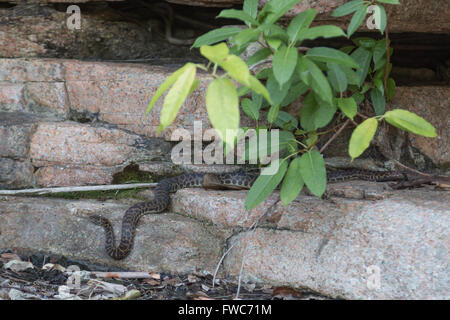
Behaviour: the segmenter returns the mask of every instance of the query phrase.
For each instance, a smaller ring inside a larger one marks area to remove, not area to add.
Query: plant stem
[[[337,132],[331,137],[319,151],[320,153],[324,153],[323,152],[334,139],[343,131],[350,122],[350,119],[347,119]]]

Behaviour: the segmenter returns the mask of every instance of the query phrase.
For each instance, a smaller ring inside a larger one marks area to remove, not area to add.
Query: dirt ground
[[[0,300],[103,300],[107,299],[120,300],[147,300],[151,299],[164,300],[221,300],[225,299],[260,300],[321,300],[329,298],[311,292],[298,290],[292,288],[267,286],[251,283],[241,283],[240,287],[235,279],[216,279],[213,287],[213,275],[208,273],[185,274],[151,273],[135,272],[113,269],[109,267],[89,264],[60,257],[33,253],[18,253],[11,250],[2,250],[0,254]],[[75,266],[76,271],[68,266]]]

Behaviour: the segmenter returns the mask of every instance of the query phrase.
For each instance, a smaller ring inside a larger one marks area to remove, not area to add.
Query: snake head
[[[100,215],[90,214],[87,217],[92,223],[97,225],[102,226],[106,223],[108,223],[108,220]]]

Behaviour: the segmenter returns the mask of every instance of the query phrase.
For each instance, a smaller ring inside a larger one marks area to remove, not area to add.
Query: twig
[[[255,231],[258,224],[260,220],[273,210],[274,206],[281,200],[279,195],[277,199],[255,222],[254,221],[250,227],[248,227],[247,231]],[[234,242],[227,250],[222,256],[217,265],[213,276],[213,280],[212,286],[214,287],[217,274],[220,267],[223,261],[226,256],[237,243],[238,242]],[[244,256],[247,245],[246,245],[244,249],[244,254],[243,252],[241,267],[238,280],[238,286],[236,296],[236,300],[239,296],[241,280],[241,277],[243,269]]]
[[[254,222],[251,228],[254,228],[250,231],[252,236],[253,236],[256,230],[256,228],[258,224],[264,216],[265,217],[270,211],[271,213],[276,204],[278,204],[281,200],[280,196],[278,196],[275,202]],[[247,250],[248,240],[250,239],[247,239],[246,243],[245,241],[245,246],[243,251],[241,265],[240,271],[238,279],[238,286],[235,299],[238,299],[239,297],[241,285],[241,280],[243,272],[245,258],[245,254]]]
[[[345,122],[337,132],[330,138],[320,150],[319,152],[322,153],[335,138],[343,131],[350,122],[351,119],[350,118],[345,121]]]
[[[219,269],[223,261],[226,256],[231,250],[234,247],[237,242],[234,242],[222,256],[217,265],[214,273],[212,283],[213,281],[212,286],[214,289],[216,277]]]
[[[386,23],[385,33],[386,45],[386,62],[385,73],[383,81],[385,93],[387,90],[387,81],[389,68],[390,60],[390,43],[388,27],[388,23]],[[391,12],[389,11],[387,19],[387,21],[389,21],[390,15]]]
[[[357,112],[357,115],[364,119],[368,119],[369,117],[364,115],[359,112]]]
[[[263,60],[262,60],[250,66],[249,69],[250,71],[254,71],[252,70],[254,69],[258,66],[262,65],[263,64],[272,62],[272,59],[265,59]]]
[[[306,47],[297,47],[297,50],[300,52],[305,52],[311,49],[312,48]]]
[[[125,279],[144,279],[155,278],[150,273],[146,272],[92,272],[90,273],[94,275],[98,278],[106,278]]]
[[[414,169],[410,168],[396,160],[391,160],[394,162],[399,166],[407,170],[422,176],[428,177],[432,177],[432,175],[423,173]]]
[[[35,195],[52,194],[64,192],[72,192],[95,191],[100,191],[117,190],[139,188],[150,188],[155,187],[158,183],[138,183],[134,184],[127,184],[105,185],[89,186],[67,187],[43,188],[30,189],[14,190],[0,190],[0,196],[9,195],[15,196],[18,195]]]

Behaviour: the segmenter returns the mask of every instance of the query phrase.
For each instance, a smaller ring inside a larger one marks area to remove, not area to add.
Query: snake
[[[210,189],[249,189],[258,177],[258,173],[239,170],[235,172],[214,174],[212,173],[186,173],[173,177],[161,180],[155,187],[153,198],[148,201],[138,203],[127,209],[122,219],[121,234],[121,239],[117,247],[112,223],[106,218],[100,215],[93,214],[89,216],[90,221],[96,225],[102,226],[105,232],[105,248],[108,255],[115,260],[121,260],[125,258],[129,255],[133,248],[137,225],[141,217],[147,214],[154,213],[159,213],[163,211],[168,207],[170,200],[170,194],[182,188],[199,187]],[[336,170],[327,172],[327,182],[337,182],[357,179],[371,181],[396,181],[405,179],[405,174],[395,171],[373,171],[365,170],[352,169],[348,170]]]

